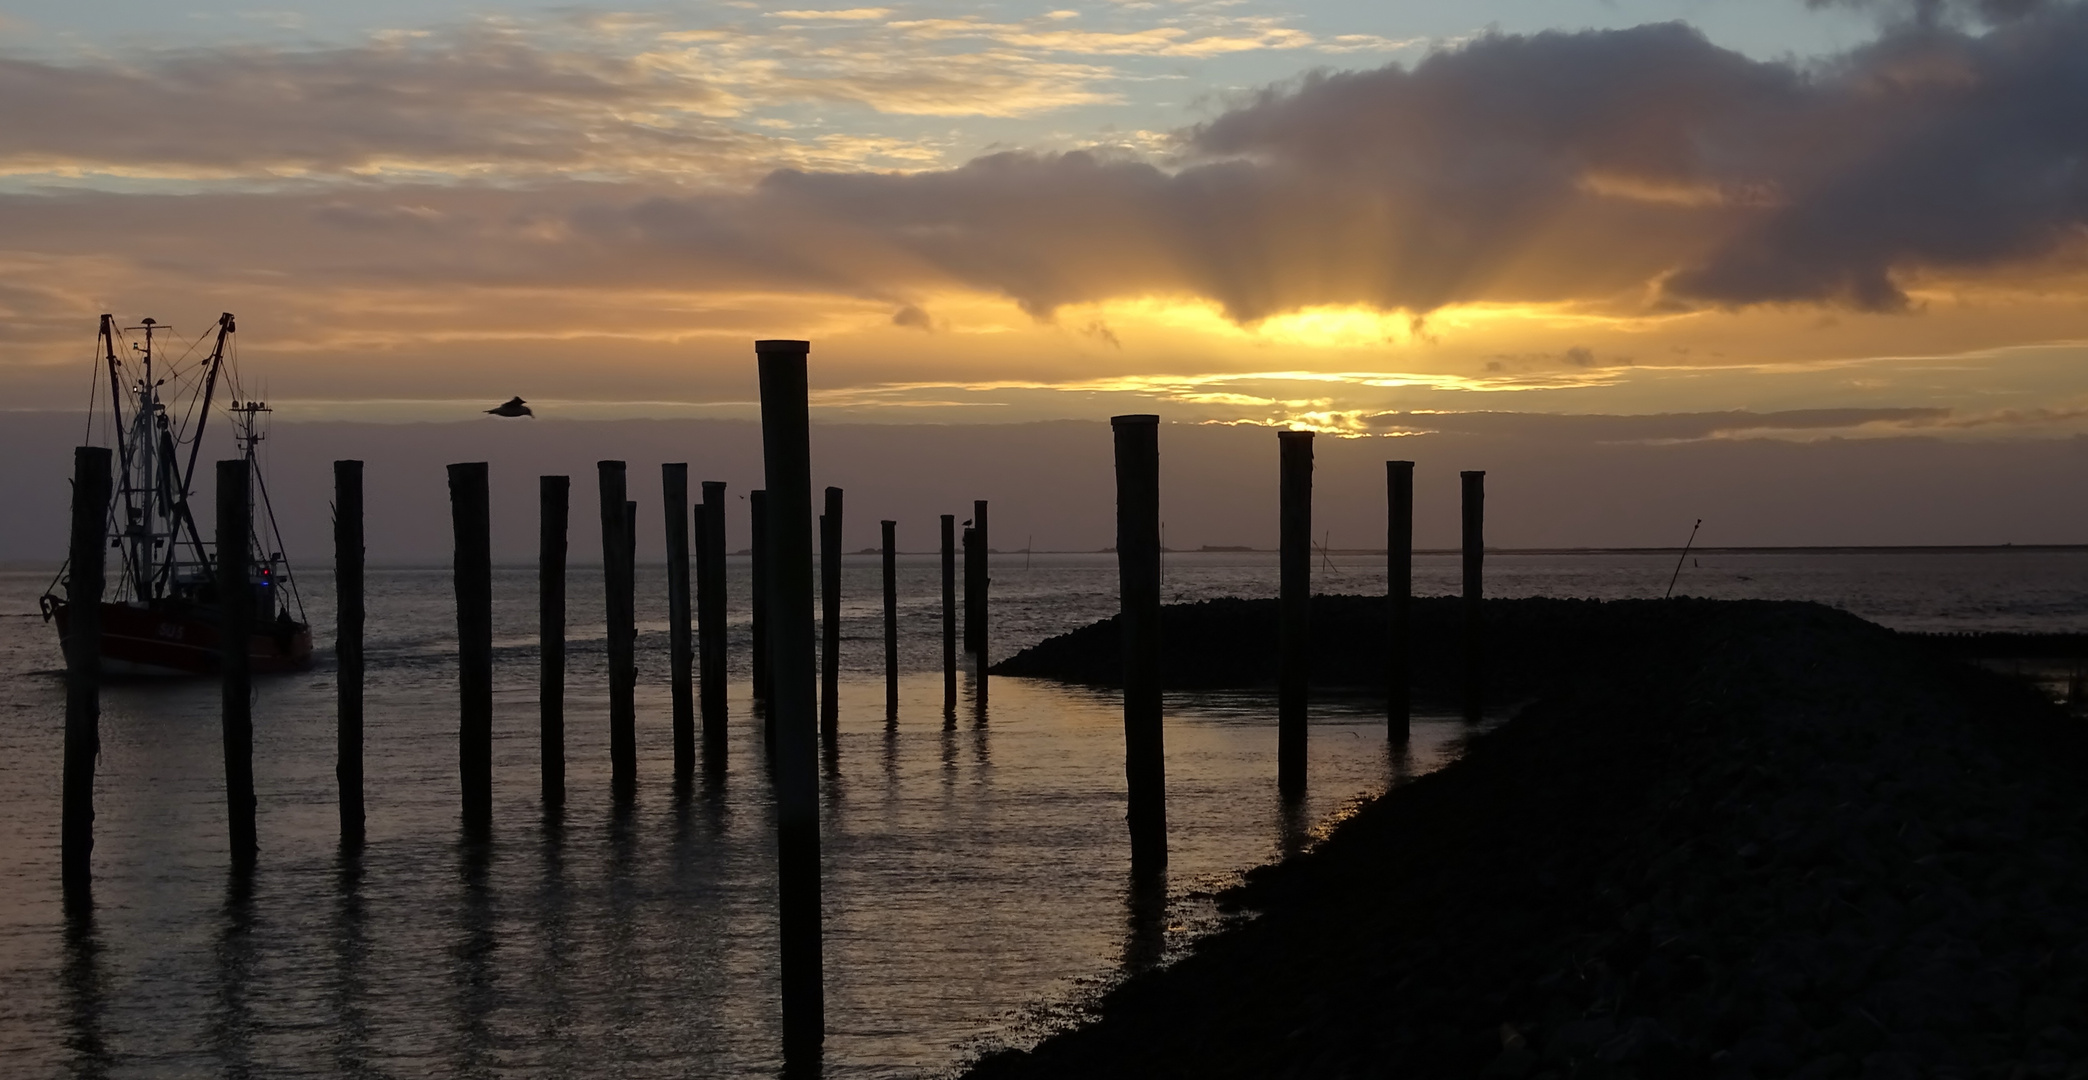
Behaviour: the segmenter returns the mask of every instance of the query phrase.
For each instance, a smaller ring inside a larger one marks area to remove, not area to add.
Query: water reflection
[[[1163,868],[1154,870],[1134,869],[1130,875],[1125,895],[1128,931],[1123,950],[1122,971],[1127,978],[1156,967],[1165,958],[1168,917],[1167,873]]]
[[[345,1076],[356,1077],[376,1075],[371,1063],[373,1041],[367,1005],[369,996],[368,969],[370,949],[366,934],[367,911],[362,893],[364,868],[356,851],[344,849],[336,864],[336,898],[331,939],[333,958],[333,985],[330,997],[331,1013],[338,1027],[332,1041],[334,1067]]]
[[[213,945],[217,984],[215,1008],[209,1030],[210,1047],[219,1065],[219,1075],[230,1077],[253,1076],[254,1014],[250,998],[256,966],[256,949],[254,941],[254,905],[251,872],[235,869],[229,877],[226,901],[222,911],[223,923]]]
[[[1302,796],[1278,799],[1277,831],[1278,849],[1282,858],[1287,860],[1303,853],[1310,844],[1312,819],[1308,812],[1308,801]]]
[[[71,1072],[78,1077],[97,1078],[108,1076],[112,1060],[103,1032],[103,1017],[106,1000],[101,963],[102,945],[96,930],[92,901],[82,895],[73,899],[65,916],[63,935],[63,965],[60,975],[65,1022],[65,1046],[71,1053]]]
[[[460,893],[457,910],[457,935],[452,955],[452,968],[457,994],[455,1075],[484,1075],[496,1065],[493,1054],[494,1039],[489,1021],[497,1006],[497,940],[489,877],[491,858],[490,844],[468,842],[460,845]]]

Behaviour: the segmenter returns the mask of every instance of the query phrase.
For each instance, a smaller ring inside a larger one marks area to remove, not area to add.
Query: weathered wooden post
[[[700,691],[704,742],[709,763],[714,770],[723,770],[729,720],[727,686],[728,660],[725,557],[726,483],[708,480],[702,484],[702,556],[699,560]]]
[[[1303,793],[1307,770],[1308,687],[1310,671],[1311,528],[1313,451],[1313,431],[1284,431],[1278,433],[1280,449],[1280,550],[1278,791],[1287,799]]]
[[[887,721],[895,723],[898,717],[899,699],[898,629],[897,631],[895,521],[885,520],[880,522],[881,532],[882,570]]]
[[[1412,635],[1411,631],[1413,483],[1413,461],[1387,461],[1388,496],[1387,575],[1388,625],[1386,674],[1388,738],[1395,744],[1406,743],[1410,737]]]
[[[955,520],[953,514],[940,515],[942,590],[941,596],[942,612],[944,687],[944,712],[952,715],[956,707],[957,693],[956,607],[955,600]]]
[[[635,734],[634,579],[625,495],[626,471],[623,461],[600,461],[598,471],[607,632],[610,744],[613,800],[621,804],[634,797],[636,782]]]
[[[101,610],[105,588],[106,530],[112,487],[110,449],[84,446],[75,448],[65,618],[66,701],[61,818],[61,890],[69,907],[85,904],[91,886],[94,777],[98,752]]]
[[[751,546],[750,553],[752,658],[753,696],[760,701],[768,701],[770,685],[768,620],[769,582],[768,568],[770,564],[767,495],[766,490],[749,491]]]
[[[224,751],[230,852],[235,872],[251,870],[257,858],[256,807],[252,767],[251,677],[250,645],[254,586],[249,573],[252,516],[249,462],[242,459],[217,462],[216,587],[220,604],[220,661],[222,677],[222,742]]]
[[[822,633],[820,709],[820,727],[825,746],[830,753],[838,748],[838,688],[841,561],[843,492],[840,488],[828,486],[825,490],[825,513],[820,517]]]
[[[335,460],[334,529],[337,606],[336,652],[337,662],[337,778],[342,848],[354,851],[365,842],[364,767],[364,696],[365,562],[363,462],[358,460]]]
[[[564,716],[566,573],[570,478],[562,475],[540,476],[540,555],[539,559],[540,627],[540,729],[541,799],[547,811],[561,811],[564,800]]]
[[[1485,680],[1482,612],[1484,535],[1484,471],[1465,471],[1460,473],[1462,484],[1463,609],[1463,713],[1467,721],[1476,722],[1483,717]]]
[[[812,536],[807,367],[808,341],[758,341],[766,491],[770,492],[768,539],[773,560],[769,567],[771,670],[769,709],[775,732],[783,1030],[786,1058],[816,1059],[823,1039],[822,947],[817,786],[817,745],[813,703]]]
[[[687,463],[662,464],[663,506],[669,599],[670,675],[672,708],[673,776],[678,781],[693,776],[695,755],[695,706],[693,680],[694,645],[691,637],[690,512]]]
[[[453,567],[459,654],[459,763],[462,798],[462,824],[468,840],[484,840],[491,834],[491,799],[492,658],[490,524],[487,463],[453,463],[448,468],[454,536]]]
[[[967,630],[975,632],[973,652],[976,660],[975,694],[977,702],[982,705],[986,700],[989,644],[990,543],[987,500],[974,500],[974,531],[976,563],[975,621],[968,621]]]
[[[1131,834],[1134,873],[1144,875],[1165,866],[1167,857],[1162,691],[1159,670],[1160,569],[1158,415],[1138,414],[1112,417],[1117,487],[1117,548],[1120,576],[1120,629],[1123,650],[1125,761],[1128,790],[1127,818]]]

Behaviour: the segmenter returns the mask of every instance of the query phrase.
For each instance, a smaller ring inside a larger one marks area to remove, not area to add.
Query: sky
[[[233,310],[242,376],[288,423],[461,421],[517,393],[546,421],[752,419],[754,338],[809,338],[816,422],[906,425],[1080,422],[1151,410],[1176,423],[1308,428],[1410,457],[1431,438],[1569,439],[1580,444],[2068,441],[2088,429],[2088,4],[2034,0],[1510,0],[1460,3],[1230,0],[829,6],[743,1],[652,5],[272,0],[266,8],[139,0],[7,0],[0,21],[0,410],[77,412],[87,401],[95,316],[156,317],[186,343]]]

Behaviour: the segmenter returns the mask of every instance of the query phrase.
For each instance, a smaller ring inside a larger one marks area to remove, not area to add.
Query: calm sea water
[[[631,817],[610,814],[599,574],[577,568],[571,582],[568,810],[552,825],[537,807],[534,569],[496,571],[496,841],[482,854],[458,846],[452,609],[445,568],[388,568],[371,573],[367,748],[370,846],[355,863],[335,853],[331,665],[258,685],[255,708],[261,866],[249,896],[229,892],[214,682],[119,683],[104,690],[93,918],[67,927],[56,890],[62,694],[54,635],[33,613],[49,570],[0,571],[0,1056],[7,1076],[747,1076],[778,1070],[772,801],[747,684],[745,560],[735,560],[731,764],[722,784],[677,793],[670,775],[663,571],[640,573],[640,797]],[[1274,702],[1250,694],[1170,697],[1167,735],[1171,863],[1164,898],[1133,891],[1127,875],[1120,707],[1111,693],[997,679],[989,708],[942,716],[937,561],[902,558],[903,711],[895,729],[885,726],[876,560],[851,556],[846,567],[839,768],[823,779],[829,1075],[870,1077],[947,1073],[977,1051],[1036,1038],[1125,972],[1156,964],[1219,921],[1209,896],[1248,868],[1299,851],[1356,802],[1448,761],[1465,729],[1448,717],[1420,717],[1407,754],[1388,752],[1377,701],[1323,701],[1314,709],[1309,797],[1287,809],[1274,791]],[[1710,596],[1818,599],[1902,629],[2082,630],[2088,619],[2088,552],[1702,555],[1685,568],[1677,591]],[[1011,556],[995,559],[993,630],[996,656],[1115,611],[1112,556]],[[1493,595],[1649,596],[1666,588],[1672,555],[1505,555],[1488,561]],[[1275,593],[1273,554],[1170,555],[1168,600]],[[1381,591],[1380,559],[1338,556],[1316,567],[1320,591]],[[326,574],[301,582],[324,651],[333,618]],[[1455,559],[1423,557],[1419,592],[1453,591]]]

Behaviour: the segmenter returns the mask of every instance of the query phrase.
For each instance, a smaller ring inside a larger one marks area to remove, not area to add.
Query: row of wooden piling
[[[839,580],[843,492],[828,487],[818,535],[824,579],[824,664],[813,669],[813,528],[806,341],[757,341],[766,488],[749,493],[753,533],[754,692],[765,703],[777,803],[784,1042],[788,1056],[814,1055],[824,1034],[816,756],[837,739]],[[1159,417],[1114,417],[1128,818],[1135,870],[1164,867],[1167,852],[1160,649]],[[725,712],[723,483],[707,482],[692,509],[686,465],[667,465],[661,482],[667,507],[675,775],[686,779],[695,765],[698,703],[688,684],[698,675],[705,755],[722,767]],[[80,447],[75,458],[62,869],[68,896],[85,895],[92,842],[93,760],[98,747],[98,652],[103,566],[103,523],[110,497],[109,450]],[[490,517],[486,463],[449,466],[459,644],[459,766],[466,837],[481,840],[490,833],[492,679]],[[217,466],[225,766],[234,868],[251,869],[256,853],[247,634],[246,543],[251,513],[247,464],[230,460]],[[1312,434],[1282,431],[1278,781],[1286,799],[1304,789],[1310,620]],[[335,462],[336,581],[340,592],[338,776],[343,844],[359,846],[363,839],[362,730],[364,548],[361,462]],[[606,609],[613,797],[622,804],[635,794],[635,502],[628,499],[624,463],[598,463]],[[548,475],[540,479],[540,729],[544,806],[553,811],[564,803],[565,596],[570,478]],[[1408,739],[1413,462],[1387,462],[1388,532],[1387,734],[1397,743]],[[1479,617],[1483,560],[1483,472],[1466,472],[1463,480],[1466,713],[1477,718],[1483,695]],[[977,698],[986,695],[988,505],[980,500],[962,533],[966,650],[978,658]],[[945,709],[956,706],[956,522],[940,518]],[[887,719],[897,716],[895,522],[882,521]]]

